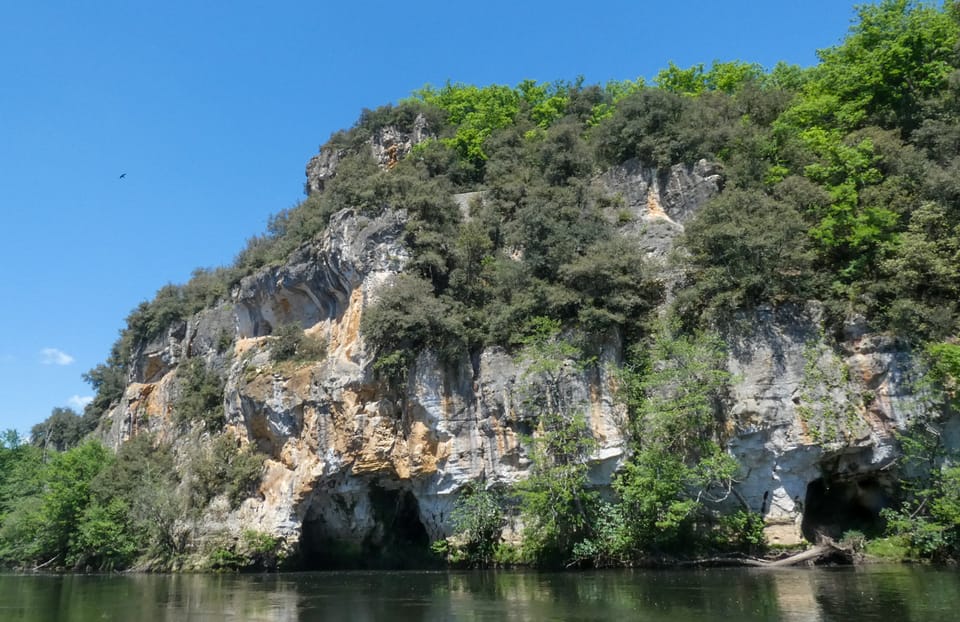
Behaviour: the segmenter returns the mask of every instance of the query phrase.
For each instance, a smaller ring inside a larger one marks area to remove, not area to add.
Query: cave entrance
[[[384,488],[376,484],[371,484],[368,491],[374,526],[365,533],[344,534],[339,530],[333,529],[322,513],[309,517],[302,525],[300,548],[301,567],[306,570],[351,569],[418,569],[436,567],[437,560],[430,550],[430,538],[420,518],[419,504],[410,490]]]
[[[316,518],[305,520],[302,525],[300,544],[299,569],[311,571],[316,570],[324,570],[362,568],[360,562],[363,558],[362,542],[336,534],[324,518],[321,516]]]
[[[368,550],[381,568],[417,568],[430,565],[430,538],[420,518],[419,504],[410,490],[392,490],[373,485],[370,492],[371,503],[379,525],[383,527],[375,531],[375,537],[368,540]]]
[[[880,515],[881,510],[891,504],[892,497],[888,483],[877,476],[869,476],[857,479],[833,481],[823,478],[816,479],[808,484],[806,492],[801,530],[804,537],[811,542],[816,542],[819,536],[826,536],[838,540],[847,532],[853,530],[859,531],[868,536],[878,535],[883,531],[884,523]]]

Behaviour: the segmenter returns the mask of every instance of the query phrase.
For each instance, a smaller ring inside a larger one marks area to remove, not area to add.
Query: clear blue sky
[[[0,4],[0,426],[26,432],[57,406],[78,406],[92,393],[80,375],[105,359],[129,311],[165,284],[186,282],[194,268],[229,264],[250,236],[263,231],[268,216],[303,199],[304,165],[334,130],[351,126],[361,110],[396,101],[423,85],[453,81],[513,84],[527,78],[546,81],[584,76],[588,83],[653,75],[671,60],[684,67],[700,62],[740,59],[772,67],[779,59],[806,66],[816,63],[815,50],[839,43],[854,16],[852,5],[838,0],[779,2],[689,0],[685,2],[594,1],[383,2],[253,1],[33,0]]]

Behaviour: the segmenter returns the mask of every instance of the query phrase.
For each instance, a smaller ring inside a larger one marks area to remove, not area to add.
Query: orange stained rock
[[[155,383],[147,384],[132,384],[126,391],[133,394],[128,403],[128,409],[132,412],[146,412],[149,416],[152,402],[150,398],[156,387]],[[155,403],[152,408],[158,412]]]
[[[433,430],[421,421],[416,421],[411,425],[411,429],[406,443],[407,455],[403,456],[410,467],[411,475],[416,476],[436,472],[438,463],[447,458],[449,454],[449,447],[447,443],[441,444]]]
[[[234,347],[234,355],[239,356],[244,354],[264,342],[268,338],[264,337],[252,337],[248,338],[241,338],[236,340]]]
[[[658,218],[668,219],[667,215],[663,209],[658,196],[656,192],[651,189],[647,195],[647,209],[650,216]]]
[[[607,439],[606,435],[604,431],[606,427],[602,404],[602,393],[592,381],[589,385],[590,405],[590,419],[589,423],[592,435],[599,445],[603,445]]]
[[[352,357],[354,344],[359,340],[360,327],[363,305],[363,293],[360,287],[353,289],[348,306],[340,319],[333,322],[330,329],[330,341],[329,348],[331,352],[338,352],[340,356],[348,359]]]
[[[268,505],[275,506],[281,503],[285,492],[291,489],[290,484],[295,482],[296,472],[288,469],[283,464],[273,460],[267,460],[264,474],[260,484],[259,490]],[[293,489],[294,495],[299,498],[310,493],[311,489],[295,485]]]

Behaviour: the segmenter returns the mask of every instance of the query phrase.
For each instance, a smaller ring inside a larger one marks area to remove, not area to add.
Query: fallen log
[[[731,557],[709,558],[685,562],[680,565],[711,566],[746,566],[768,568],[790,567],[820,560],[834,560],[843,563],[852,564],[856,561],[853,549],[843,547],[829,539],[824,539],[818,544],[808,549],[781,559],[769,560],[747,557]]]
[[[783,559],[771,561],[762,560],[762,567],[782,567],[793,566],[826,557],[834,557],[840,555],[845,557],[849,555],[852,564],[852,552],[842,548],[832,541],[825,541],[809,549]]]
[[[59,558],[60,554],[59,553],[49,560],[34,567],[34,571],[43,569],[51,564]]]

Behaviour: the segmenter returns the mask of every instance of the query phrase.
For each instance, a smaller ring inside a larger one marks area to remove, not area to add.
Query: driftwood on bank
[[[34,567],[34,571],[41,570],[47,567],[59,558],[60,554],[59,553],[49,560]]]
[[[729,557],[701,559],[683,563],[682,565],[703,566],[746,566],[768,568],[786,567],[819,562],[830,562],[844,564],[854,564],[856,559],[855,551],[851,548],[841,546],[830,539],[824,539],[818,544],[808,549],[786,557],[774,560],[769,560],[747,557]]]

